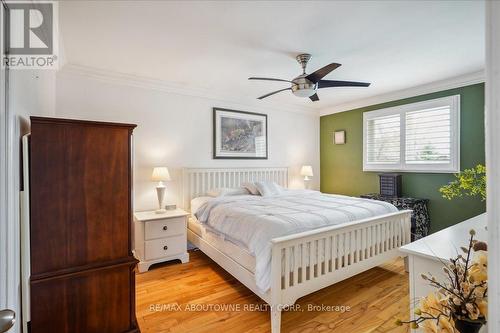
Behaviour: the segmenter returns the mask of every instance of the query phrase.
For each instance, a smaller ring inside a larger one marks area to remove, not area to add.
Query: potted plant
[[[487,244],[474,239],[475,231],[471,229],[470,233],[469,246],[460,248],[464,252],[448,262],[443,264],[443,271],[446,277],[446,282],[440,282],[434,276],[422,274],[422,278],[437,290],[421,299],[419,306],[414,310],[415,319],[407,321],[397,320],[396,325],[408,324],[415,329],[420,328],[426,333],[434,333],[438,332],[449,333],[477,333],[487,320],[487,293],[488,289],[487,270]]]
[[[448,184],[439,189],[443,197],[450,200],[456,197],[460,197],[464,195],[473,196],[479,196],[482,201],[486,200],[486,166],[479,164],[473,168],[465,170],[455,175],[456,179]]]

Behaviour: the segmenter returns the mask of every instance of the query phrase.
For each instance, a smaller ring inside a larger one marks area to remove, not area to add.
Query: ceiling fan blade
[[[341,66],[341,64],[336,63],[332,63],[328,65],[327,65],[306,76],[306,78],[314,83],[316,83],[319,81],[328,74],[337,68]]]
[[[290,90],[292,89],[290,88],[286,88],[284,89],[278,90],[267,94],[262,96],[258,97],[258,99],[262,99],[275,94],[283,91]]]
[[[293,83],[292,81],[281,79],[271,78],[255,77],[251,77],[247,79],[252,80],[258,80],[275,81],[279,81],[284,82]]]
[[[315,94],[309,97],[311,101],[319,101],[319,97],[316,92]]]
[[[366,87],[370,86],[370,83],[360,82],[346,81],[326,80],[320,80],[318,83],[318,88],[339,87]]]

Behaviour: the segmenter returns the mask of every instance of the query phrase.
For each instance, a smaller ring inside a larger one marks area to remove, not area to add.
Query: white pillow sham
[[[245,188],[241,187],[239,188],[218,188],[209,190],[206,194],[207,195],[211,197],[234,196],[233,195],[249,195],[249,191]]]
[[[264,181],[260,182],[256,182],[255,185],[259,191],[262,196],[270,196],[282,194],[283,188],[274,182],[267,181]]]
[[[255,185],[255,183],[249,182],[245,182],[241,184],[241,186],[247,189],[250,194],[255,195],[260,195],[260,193],[258,189]]]

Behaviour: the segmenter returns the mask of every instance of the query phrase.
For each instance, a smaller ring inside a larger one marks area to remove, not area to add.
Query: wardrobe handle
[[[164,250],[168,250],[168,246],[165,245],[163,248]]]
[[[168,230],[168,226],[163,226],[163,230],[165,231]]]

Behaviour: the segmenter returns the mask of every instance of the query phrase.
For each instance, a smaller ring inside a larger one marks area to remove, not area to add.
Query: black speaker
[[[392,197],[401,197],[401,186],[402,182],[401,175],[392,173],[385,173],[379,174],[380,194],[381,196]]]

